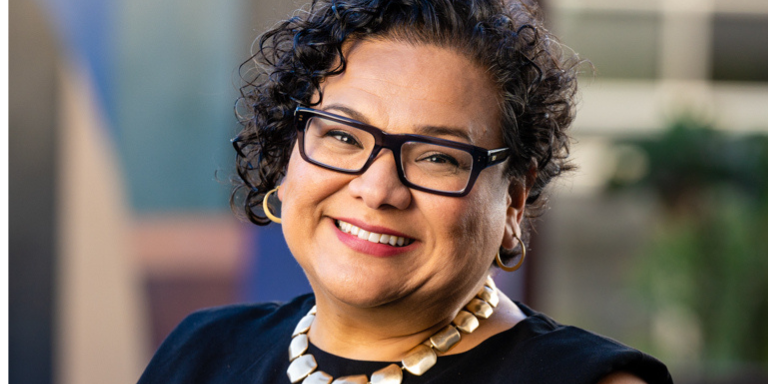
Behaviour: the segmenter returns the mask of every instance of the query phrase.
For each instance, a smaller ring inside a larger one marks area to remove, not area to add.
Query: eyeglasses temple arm
[[[488,167],[502,162],[506,160],[509,156],[509,148],[500,148],[502,149],[488,150],[487,155],[487,162],[486,167]]]

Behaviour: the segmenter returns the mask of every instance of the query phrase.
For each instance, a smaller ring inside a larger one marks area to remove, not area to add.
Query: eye
[[[453,157],[446,154],[440,153],[433,153],[424,155],[417,159],[417,161],[425,161],[430,163],[439,164],[449,164],[454,166],[458,166],[459,162]]]
[[[362,148],[362,146],[356,138],[349,132],[341,130],[332,130],[326,133],[325,137],[329,137],[337,140],[342,143]]]

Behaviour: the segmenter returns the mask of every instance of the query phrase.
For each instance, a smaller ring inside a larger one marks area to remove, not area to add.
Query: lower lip
[[[417,242],[414,242],[407,246],[397,247],[391,246],[387,244],[375,243],[361,239],[351,234],[341,231],[335,224],[335,219],[332,223],[334,229],[337,237],[340,241],[356,252],[367,254],[376,257],[380,257],[384,258],[389,257],[393,257],[410,251],[417,247]]]

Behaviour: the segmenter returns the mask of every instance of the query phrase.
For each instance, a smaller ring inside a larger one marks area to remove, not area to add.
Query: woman
[[[524,261],[525,246],[521,239],[524,218],[540,208],[543,190],[550,180],[567,170],[568,139],[565,132],[572,119],[577,58],[564,56],[554,38],[542,27],[530,5],[496,0],[351,1],[316,1],[308,11],[282,23],[261,37],[261,49],[253,58],[259,70],[243,89],[244,129],[234,140],[240,184],[233,195],[233,204],[245,207],[245,214],[253,223],[281,222],[287,244],[310,281],[314,294],[299,297],[287,304],[244,305],[202,311],[187,318],[163,344],[139,382],[143,382],[366,383],[672,383],[663,364],[631,348],[572,327],[564,327],[497,292],[490,276],[496,268],[513,271]],[[281,202],[279,218],[275,198]]]

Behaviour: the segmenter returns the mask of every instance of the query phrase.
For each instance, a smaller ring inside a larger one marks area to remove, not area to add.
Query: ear
[[[536,177],[536,171],[535,167],[531,167],[523,180],[512,180],[509,186],[507,196],[507,206],[505,228],[501,246],[506,249],[512,249],[517,245],[515,235],[521,236],[521,223],[524,217],[525,204]]]

